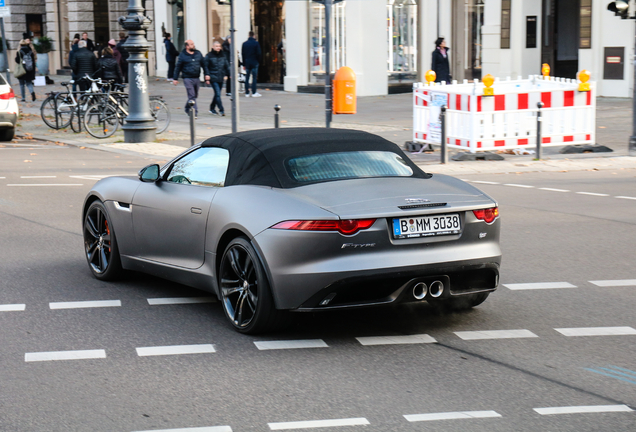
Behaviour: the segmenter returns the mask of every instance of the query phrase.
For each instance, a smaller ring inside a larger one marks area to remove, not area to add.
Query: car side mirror
[[[156,182],[159,178],[160,168],[158,164],[151,164],[141,169],[138,174],[139,178],[142,182]]]

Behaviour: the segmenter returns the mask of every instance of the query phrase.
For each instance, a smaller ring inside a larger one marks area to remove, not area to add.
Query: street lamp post
[[[129,0],[127,11],[129,15],[118,18],[119,24],[127,31],[129,36],[124,46],[130,54],[128,61],[129,95],[129,113],[126,119],[126,123],[123,127],[124,133],[124,141],[128,143],[153,142],[156,138],[156,125],[150,110],[147,76],[146,72],[148,62],[147,55],[150,44],[146,38],[146,32],[152,21],[144,15],[145,10],[142,5],[142,0]]]

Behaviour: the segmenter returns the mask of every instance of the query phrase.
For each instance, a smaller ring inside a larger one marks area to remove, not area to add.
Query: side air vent
[[[448,204],[446,203],[428,203],[424,204],[420,204],[408,205],[398,206],[400,209],[405,210],[413,209],[417,208],[438,207],[445,206]]]

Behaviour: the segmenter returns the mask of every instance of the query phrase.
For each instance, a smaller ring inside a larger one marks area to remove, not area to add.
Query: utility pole
[[[232,104],[232,133],[238,132],[239,124],[239,92],[237,87],[238,83],[237,76],[238,71],[237,60],[236,38],[235,35],[236,31],[235,26],[235,15],[234,2],[231,0],[216,0],[219,5],[230,5],[230,35],[231,39],[230,44],[231,55],[230,58],[230,65],[231,75],[230,77],[232,92],[231,100]]]
[[[144,15],[145,10],[142,5],[142,0],[129,0],[127,11],[129,15],[118,18],[119,23],[128,33],[128,38],[124,46],[130,54],[128,62],[129,96],[129,114],[126,118],[126,123],[122,128],[124,132],[124,142],[129,143],[152,142],[156,140],[156,125],[150,110],[147,76],[146,72],[148,62],[147,55],[150,45],[146,38],[146,32],[152,21]]]

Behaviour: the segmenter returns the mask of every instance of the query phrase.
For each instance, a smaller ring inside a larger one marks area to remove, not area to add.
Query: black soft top
[[[289,175],[285,166],[286,161],[295,157],[314,154],[356,151],[386,151],[398,154],[414,172],[412,177],[427,178],[431,176],[425,173],[410,160],[397,145],[376,135],[361,131],[327,128],[285,128],[248,131],[208,138],[200,147],[218,147],[228,149],[230,156],[225,186],[245,184],[267,186],[279,188],[291,188],[308,184],[309,182],[299,183]]]

